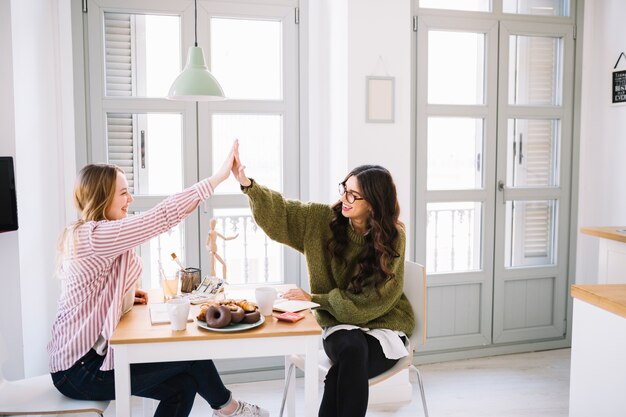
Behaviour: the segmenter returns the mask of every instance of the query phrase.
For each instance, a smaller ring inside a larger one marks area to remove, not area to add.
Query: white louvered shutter
[[[136,83],[136,74],[134,62],[134,25],[133,16],[129,14],[105,13],[105,43],[106,95],[118,97],[134,95]],[[123,169],[129,182],[130,192],[134,193],[137,168],[135,162],[135,131],[136,121],[133,115],[129,113],[107,113],[107,142],[108,162],[116,165]]]
[[[553,125],[550,121],[533,119],[529,119],[523,126],[520,133],[523,137],[523,156],[519,172],[522,176],[525,186],[536,188],[546,187],[554,184],[554,173],[555,167],[553,163],[554,153],[553,139],[558,132],[553,132]],[[521,222],[520,229],[520,236],[523,240],[520,245],[522,252],[519,264],[524,265],[548,264],[552,262],[553,240],[553,218],[554,208],[550,202],[539,201],[525,203],[519,216]],[[528,60],[528,98],[530,103],[550,103],[554,102],[553,94],[558,91],[555,68],[558,64],[556,61],[557,53],[554,39],[549,37],[529,37],[528,52],[526,56]],[[518,158],[514,163],[520,163]]]

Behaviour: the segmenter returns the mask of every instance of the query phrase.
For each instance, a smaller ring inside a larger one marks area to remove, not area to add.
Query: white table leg
[[[286,415],[289,417],[295,417],[295,397],[297,369],[292,363],[289,359],[289,356],[285,356],[285,382],[284,382],[287,393],[285,404]],[[292,366],[291,375],[289,375],[289,370]]]
[[[309,336],[306,343],[305,366],[305,385],[304,389],[305,397],[305,406],[306,416],[311,417],[317,416],[319,407],[318,400],[319,380],[318,376],[319,372],[318,367],[318,352],[319,336]]]
[[[130,379],[130,364],[129,364],[127,351],[125,345],[114,346],[115,387],[116,417],[131,417],[131,404],[130,400],[131,396]]]

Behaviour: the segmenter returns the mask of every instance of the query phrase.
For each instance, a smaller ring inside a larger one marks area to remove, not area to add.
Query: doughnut
[[[209,327],[217,328],[221,328],[225,327],[229,325],[231,321],[231,312],[229,308],[225,306],[218,306],[210,305],[207,309],[205,317],[205,321]]]
[[[243,319],[243,323],[256,323],[260,318],[260,311],[256,310],[252,312],[246,312]]]
[[[196,318],[201,321],[205,321],[206,313],[207,310],[209,306],[213,305],[217,307],[220,305],[216,303],[213,301],[209,301],[211,302],[204,303],[200,305],[200,308],[199,313]]]
[[[236,305],[236,309],[232,310],[233,309],[230,310],[231,314],[231,322],[233,323],[237,323],[241,322],[244,318],[245,317],[245,313],[243,309],[241,307],[237,306]]]

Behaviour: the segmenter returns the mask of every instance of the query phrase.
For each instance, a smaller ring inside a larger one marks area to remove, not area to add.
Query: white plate
[[[232,323],[225,327],[221,328],[217,328],[209,327],[204,321],[196,320],[198,326],[202,328],[210,331],[221,332],[235,332],[247,330],[257,327],[264,323],[265,318],[262,314],[259,320],[254,323],[238,323],[234,324]]]

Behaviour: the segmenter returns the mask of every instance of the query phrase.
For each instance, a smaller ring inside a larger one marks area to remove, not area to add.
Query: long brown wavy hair
[[[107,220],[105,212],[107,208],[111,203],[114,197],[115,193],[118,172],[124,174],[123,170],[116,165],[104,164],[88,164],[79,171],[74,188],[73,200],[79,216],[78,220],[70,226],[64,230],[60,237],[58,248],[61,255],[65,253],[71,246],[68,233],[73,233],[80,226],[89,221],[94,221]]]
[[[373,286],[377,289],[387,281],[395,277],[390,265],[393,259],[400,256],[395,249],[400,229],[404,228],[403,223],[399,221],[400,210],[397,195],[396,187],[389,171],[383,167],[376,165],[361,165],[350,171],[342,182],[344,184],[352,175],[356,178],[360,187],[362,196],[369,204],[371,208],[368,220],[369,231],[365,236],[365,247],[358,257],[356,275],[352,278],[348,289],[355,294],[362,292],[367,277],[374,276]],[[349,219],[342,215],[342,202],[340,201],[332,207],[333,213],[333,218],[330,223],[332,237],[328,242],[328,248],[334,258],[342,259],[345,263],[344,253],[348,244],[348,237]]]

